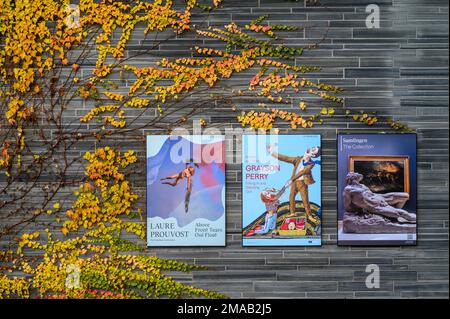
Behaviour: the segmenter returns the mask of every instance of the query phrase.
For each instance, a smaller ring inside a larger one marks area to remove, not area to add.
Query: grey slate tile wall
[[[276,0],[242,1],[224,0],[224,8],[213,12],[207,21],[208,25],[221,25],[229,22],[246,23],[263,14],[268,14],[270,23],[289,23],[306,26],[305,32],[290,35],[290,44],[299,45],[316,42],[325,35],[325,40],[314,50],[306,52],[296,63],[322,66],[323,70],[313,74],[313,78],[345,87],[345,105],[351,108],[364,108],[371,111],[378,110],[381,115],[390,115],[418,130],[418,188],[419,226],[417,247],[364,248],[336,246],[336,157],[335,142],[337,130],[360,132],[367,131],[376,132],[386,130],[386,126],[370,129],[339,117],[325,125],[307,132],[322,134],[324,147],[323,166],[323,248],[241,248],[241,172],[239,164],[230,164],[227,168],[228,193],[227,198],[227,248],[155,249],[149,251],[163,257],[175,258],[209,266],[210,270],[195,272],[179,279],[196,286],[220,291],[232,297],[319,298],[389,298],[448,297],[448,221],[449,217],[448,198],[449,175],[448,158],[448,2],[441,0],[321,0],[322,6],[307,6],[302,2]],[[366,4],[379,4],[381,11],[381,29],[366,29]],[[381,270],[381,285],[379,289],[367,289],[365,285],[367,264],[378,264]],[[237,127],[233,114],[212,109],[206,116],[213,123],[221,122],[223,127]],[[181,42],[159,48],[165,53],[171,50],[185,49],[195,42],[185,38]],[[239,137],[233,150],[239,155]]]
[[[244,298],[274,297],[279,298],[404,298],[432,297],[448,298],[449,269],[448,252],[449,228],[449,169],[448,158],[449,154],[448,39],[448,2],[444,0],[321,0],[321,6],[305,6],[304,1],[264,0],[223,0],[223,7],[211,13],[206,19],[204,15],[194,15],[195,23],[214,26],[226,24],[231,21],[244,24],[263,14],[270,14],[270,23],[289,23],[307,27],[304,31],[287,34],[290,44],[300,46],[317,42],[325,37],[316,48],[297,60],[298,64],[322,66],[323,70],[312,74],[312,78],[344,87],[345,106],[356,109],[362,108],[391,116],[418,130],[418,205],[419,222],[418,243],[417,247],[337,247],[336,224],[336,134],[338,130],[350,132],[380,132],[388,129],[384,124],[370,129],[341,117],[306,132],[322,134],[323,144],[323,246],[311,248],[241,248],[241,172],[239,164],[228,164],[227,169],[227,248],[148,249],[146,253],[207,266],[208,270],[185,274],[173,273],[175,278],[195,286],[220,291],[231,297]],[[162,57],[190,56],[190,47],[198,44],[217,45],[216,41],[204,40],[184,35],[159,46],[149,54],[141,56],[132,63],[143,65]],[[213,125],[222,128],[238,127],[234,113],[224,106],[214,105],[203,116]],[[145,171],[145,145],[142,135],[159,133],[145,128],[140,136],[125,136],[116,142],[127,148],[137,150],[140,155],[140,170]],[[381,29],[367,29],[365,25],[365,6],[372,3],[381,6]],[[381,284],[379,289],[367,289],[365,267],[370,264],[378,264],[381,270]],[[144,39],[138,32],[131,42],[128,54],[153,46],[152,42]],[[141,205],[145,208],[145,173],[135,176],[134,183],[141,195]],[[239,156],[240,139],[229,138],[228,143],[228,157]],[[85,113],[90,106],[75,102],[71,121]],[[82,142],[73,154],[92,149],[94,142]],[[155,116],[155,111],[149,111],[138,123]],[[256,106],[244,101],[238,106],[250,109]],[[242,83],[243,78],[238,77],[231,82]],[[83,71],[89,72],[92,66],[83,66]],[[299,102],[293,99],[292,110]],[[282,127],[282,134],[290,131]],[[74,169],[72,174],[80,174]]]

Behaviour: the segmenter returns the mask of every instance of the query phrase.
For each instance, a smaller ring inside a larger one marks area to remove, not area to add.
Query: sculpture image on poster
[[[338,134],[338,245],[416,245],[417,212],[416,207],[416,134]]]
[[[184,136],[167,136],[147,136],[147,236],[148,246],[159,247],[200,246],[225,246],[225,142],[223,136],[200,135]]]
[[[242,186],[243,200],[243,246],[321,246],[321,140],[320,135],[243,135],[243,142]]]

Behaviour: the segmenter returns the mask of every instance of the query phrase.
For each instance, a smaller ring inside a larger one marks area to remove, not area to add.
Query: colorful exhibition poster
[[[243,246],[321,246],[321,135],[243,135],[242,189],[243,199]]]
[[[416,245],[416,203],[417,199],[416,186],[416,150],[417,142],[415,134],[338,134],[338,245]]]
[[[147,136],[147,236],[148,246],[159,247],[198,246],[225,246],[225,141],[223,136],[195,135],[193,136]]]

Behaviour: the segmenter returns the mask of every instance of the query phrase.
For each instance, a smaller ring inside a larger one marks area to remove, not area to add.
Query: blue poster
[[[203,246],[225,246],[225,142],[223,136],[194,135],[192,136],[147,136],[147,238],[148,246],[157,247]]]
[[[243,226],[243,246],[321,246],[321,139],[320,135],[243,135],[242,160]]]
[[[338,245],[416,245],[417,212],[416,169],[417,156],[416,152],[417,138],[415,134],[338,134]]]

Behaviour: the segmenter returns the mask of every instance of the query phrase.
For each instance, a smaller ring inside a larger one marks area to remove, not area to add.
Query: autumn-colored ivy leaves
[[[169,28],[179,33],[189,29],[191,12],[198,4],[198,0],[189,0],[183,12],[179,12],[173,8],[173,1],[156,0],[152,2],[136,1],[128,2],[105,0],[99,2],[92,0],[83,0],[79,2],[80,17],[76,24],[67,24],[67,18],[72,14],[68,8],[70,1],[37,0],[0,0],[0,35],[5,45],[4,49],[0,50],[0,74],[4,83],[12,85],[13,90],[23,93],[33,90],[38,93],[40,88],[35,86],[37,78],[44,76],[45,72],[55,67],[56,62],[65,65],[76,62],[69,59],[68,52],[76,45],[87,38],[92,31],[92,27],[98,27],[102,30],[93,39],[98,46],[99,53],[94,74],[104,76],[109,67],[105,65],[105,59],[110,55],[116,59],[124,58],[125,44],[129,41],[132,32],[138,23],[146,23],[145,34],[155,30],[162,31]],[[121,30],[121,35],[117,43],[113,44],[112,34],[117,30]],[[220,1],[214,1],[215,5],[219,5]]]
[[[10,126],[17,130],[16,141],[2,141],[3,145],[0,145],[0,168],[8,168],[11,164],[12,155],[16,156],[22,152],[25,140],[19,141],[23,138],[26,123],[34,118],[35,107],[32,102],[33,98],[38,95],[46,97],[56,94],[47,90],[56,90],[48,80],[56,81],[58,72],[50,73],[66,66],[72,70],[70,78],[74,85],[80,85],[79,94],[85,98],[91,97],[97,85],[104,83],[104,80],[125,55],[125,48],[137,24],[142,23],[146,26],[144,32],[161,31],[171,29],[177,34],[189,29],[192,10],[200,5],[197,0],[189,0],[181,11],[175,9],[173,2],[164,0],[144,1],[80,0],[79,4],[80,18],[76,23],[67,23],[72,13],[69,9],[70,0],[57,1],[49,0],[0,0],[0,74],[0,83],[9,89],[0,93],[0,99],[7,108],[4,115]],[[76,50],[86,50],[86,42],[93,43],[98,51],[96,66],[91,75],[83,79],[77,73],[80,67]],[[109,117],[104,121],[118,127],[123,127],[119,122]],[[60,95],[67,94],[67,87],[58,87]],[[119,41],[115,41],[113,35],[116,31],[120,33]],[[215,0],[208,9],[218,6],[220,1]],[[113,59],[111,63],[106,63],[109,58]],[[48,105],[53,102],[48,100]],[[39,112],[38,117],[43,115]]]
[[[20,156],[26,144],[24,133],[24,123],[31,119],[35,110],[30,101],[33,97],[41,92],[41,88],[39,78],[52,68],[57,60],[66,61],[65,52],[67,46],[81,40],[81,36],[74,34],[70,30],[64,31],[64,22],[56,18],[62,14],[60,5],[52,1],[22,1],[0,0],[0,52],[0,82],[3,88],[7,86],[8,90],[0,90],[0,102],[8,107],[3,115],[10,126],[16,130],[15,138],[11,140],[1,140],[0,168],[7,168],[5,173],[9,176],[9,168],[13,157],[17,159],[16,163],[20,166]],[[55,22],[55,33],[50,32],[47,22]]]
[[[231,22],[222,28],[214,27],[203,29],[192,26],[191,20],[194,9],[207,11],[220,6],[220,0],[203,1],[188,0],[176,8],[172,0],[141,1],[79,0],[80,21],[68,24],[69,0],[0,0],[0,122],[2,135],[0,139],[0,173],[7,175],[6,191],[25,202],[34,186],[38,184],[40,197],[49,199],[38,209],[32,206],[21,225],[35,221],[41,213],[58,214],[54,226],[66,236],[56,238],[49,229],[45,240],[42,232],[26,233],[18,238],[18,251],[0,251],[0,296],[28,297],[35,288],[41,297],[127,298],[166,295],[177,297],[190,293],[214,298],[217,294],[182,285],[161,274],[164,269],[190,270],[190,266],[170,261],[163,261],[154,257],[132,256],[124,252],[143,248],[121,238],[121,233],[126,232],[140,240],[146,235],[143,223],[133,222],[130,218],[139,218],[141,212],[136,208],[137,196],[127,178],[126,171],[137,159],[133,151],[122,153],[110,147],[100,147],[84,156],[87,163],[85,181],[75,181],[78,189],[73,202],[66,211],[54,197],[66,180],[65,173],[72,164],[66,155],[72,150],[73,143],[92,136],[101,140],[101,132],[121,132],[128,124],[127,119],[134,118],[130,109],[143,111],[150,108],[162,116],[169,107],[199,89],[220,89],[222,96],[211,95],[213,100],[223,98],[237,114],[237,120],[244,126],[266,130],[274,127],[277,121],[287,123],[292,129],[309,128],[336,114],[335,106],[343,106],[340,88],[310,79],[307,73],[319,71],[319,67],[298,65],[296,58],[302,55],[305,48],[286,45],[281,38],[282,32],[295,32],[301,27],[271,24],[264,15],[243,26]],[[220,41],[222,48],[194,47],[190,56],[177,59],[162,59],[157,63],[142,66],[132,63],[133,56],[127,54],[127,45],[138,26],[147,35],[170,29],[173,37],[189,31],[201,38]],[[94,108],[77,115],[86,131],[80,132],[78,125],[64,125],[65,113],[75,96]],[[81,289],[69,290],[64,282],[70,264],[81,269]],[[250,74],[245,86],[226,90],[219,84],[239,73]],[[349,119],[372,125],[378,121],[376,115],[345,110]],[[33,176],[22,196],[15,196],[13,184]],[[29,249],[44,251],[44,258],[31,263],[26,254]],[[31,275],[26,278],[15,278],[4,274],[3,269],[23,271]],[[59,179],[57,183],[42,186],[40,179],[42,172]],[[249,98],[255,104],[241,111],[235,102],[241,98]],[[96,53],[93,70],[84,67],[84,60]],[[118,91],[117,75],[120,79],[126,78],[126,91]],[[284,105],[298,104],[298,110],[284,110]],[[394,129],[404,129],[400,124],[389,122]],[[23,175],[34,168],[38,168],[36,174]],[[29,164],[21,171],[23,160]],[[13,200],[8,204],[21,207]]]
[[[188,271],[200,268],[171,260],[163,260],[153,256],[130,254],[129,251],[141,251],[145,248],[131,241],[122,239],[122,234],[127,233],[142,239],[145,237],[145,224],[131,221],[135,215],[141,215],[135,204],[137,196],[133,191],[127,177],[129,173],[129,166],[136,162],[137,158],[133,151],[122,153],[106,147],[86,153],[84,157],[88,163],[85,170],[86,180],[76,193],[77,199],[66,213],[68,219],[62,223],[62,232],[68,237],[64,239],[56,239],[50,230],[46,228],[47,238],[43,240],[41,232],[25,233],[20,237],[17,252],[9,251],[3,253],[2,259],[11,271],[20,271],[30,275],[26,279],[0,275],[0,297],[16,297],[27,298],[36,291],[41,298],[106,298],[110,299],[129,298],[144,298],[166,296],[173,298],[199,296],[213,298],[222,296],[217,293],[182,284],[163,274],[166,270]],[[43,252],[43,258],[37,260],[23,257],[30,250]],[[70,282],[72,271],[76,277],[76,282]],[[82,235],[76,235],[77,230],[83,230]]]
[[[148,100],[137,96],[124,97],[112,91],[115,86],[106,78],[116,69],[128,71],[124,64],[125,48],[137,24],[145,24],[145,33],[170,29],[176,34],[190,29],[191,11],[197,7],[207,10],[219,5],[221,1],[211,1],[209,6],[201,5],[195,0],[188,0],[183,8],[175,9],[172,1],[99,1],[79,0],[80,20],[72,24],[67,22],[69,1],[33,0],[0,0],[0,98],[2,134],[0,141],[0,169],[8,176],[6,184],[1,186],[13,199],[10,204],[22,207],[13,198],[26,200],[34,186],[37,194],[48,200],[30,209],[30,214],[17,224],[25,227],[29,223],[38,223],[38,217],[46,213],[55,217],[54,223],[44,223],[48,229],[18,234],[16,244],[0,250],[0,297],[89,298],[140,298],[164,296],[174,297],[191,296],[219,297],[216,293],[184,285],[163,274],[165,270],[188,271],[197,267],[146,255],[137,256],[128,252],[144,250],[140,244],[145,236],[145,228],[140,211],[136,206],[137,196],[127,178],[129,167],[138,160],[133,151],[121,153],[110,147],[100,147],[84,156],[87,162],[85,179],[81,181],[73,203],[61,203],[54,197],[67,177],[64,173],[72,164],[66,157],[71,145],[84,136],[79,131],[63,128],[62,118],[73,96],[80,96],[84,99],[95,99],[98,113],[89,118],[89,113],[80,120],[88,122],[106,112],[118,111],[113,116],[104,117],[104,124],[120,128],[123,112],[113,103],[123,101],[129,108],[145,108],[149,106]],[[93,73],[80,71],[87,53],[95,50],[98,54]],[[23,187],[25,191],[23,197],[16,195],[15,180],[33,177],[29,182],[31,188]],[[67,286],[68,268],[79,274],[79,287]],[[44,183],[40,179],[42,171],[58,178],[57,182]],[[20,171],[22,159],[27,161],[27,169]],[[122,238],[123,233],[135,238],[133,242]],[[52,127],[51,137],[47,139],[45,129]],[[160,77],[164,79],[164,68],[160,67]],[[8,227],[4,234],[15,235]],[[33,166],[37,167],[36,176],[31,173]]]
[[[127,123],[124,116],[124,110],[130,107],[135,108],[155,107],[159,112],[164,112],[164,103],[177,100],[183,95],[203,85],[210,88],[218,86],[219,82],[239,73],[256,69],[256,73],[249,81],[248,90],[229,91],[227,97],[251,96],[266,99],[268,103],[290,102],[291,94],[312,95],[336,104],[342,103],[342,98],[336,96],[342,90],[332,85],[317,83],[306,78],[305,74],[320,69],[313,66],[299,66],[295,64],[294,58],[303,54],[303,48],[292,48],[276,42],[277,37],[275,31],[283,30],[288,31],[296,30],[296,27],[277,25],[268,29],[259,27],[267,17],[262,17],[241,28],[233,22],[221,28],[210,28],[206,30],[195,29],[197,36],[219,40],[223,43],[225,49],[214,49],[206,47],[193,47],[195,57],[174,59],[176,60],[163,59],[155,65],[140,67],[125,64],[117,67],[113,64],[107,65],[108,71],[100,76],[109,74],[115,68],[122,72],[131,72],[134,78],[126,95],[107,91],[103,93],[112,103],[98,105],[81,118],[81,122],[88,122],[95,118],[100,119],[104,125],[110,125],[115,128],[124,128]],[[260,117],[267,118],[264,113],[251,112],[249,116],[259,115],[256,121],[248,120],[248,114],[244,113],[236,118],[243,124],[256,128],[270,129],[274,121],[267,125],[257,125],[256,122],[265,123]],[[307,119],[297,114],[298,121],[291,128],[301,127],[306,128],[312,125],[305,125],[321,115],[320,113]],[[80,88],[82,96],[88,98],[93,84],[88,82],[87,87]],[[269,36],[267,40],[261,40],[251,34],[261,32]],[[306,103],[301,101],[302,111],[306,109]],[[285,118],[274,116],[272,120]]]
[[[137,158],[132,150],[123,154],[116,152],[108,147],[98,149],[93,153],[87,152],[84,157],[89,163],[86,168],[86,174],[89,178],[87,182],[81,185],[79,190],[76,194],[78,197],[74,203],[73,208],[67,211],[68,220],[63,225],[62,231],[65,235],[70,231],[77,231],[81,226],[85,229],[91,229],[95,226],[106,227],[111,224],[121,224],[120,216],[129,216],[132,212],[133,203],[137,200],[138,196],[132,192],[131,187],[124,174],[121,170],[136,162]],[[130,226],[125,224],[140,238],[145,238],[145,230],[142,224]]]
[[[37,0],[0,0],[0,41],[6,45],[0,51],[0,76],[3,83],[11,88],[0,97],[8,105],[5,115],[9,123],[17,132],[15,140],[4,140],[0,146],[0,168],[8,168],[22,152],[26,144],[24,123],[34,118],[35,106],[30,102],[34,96],[48,94],[50,72],[62,67],[70,71],[69,79],[75,88],[75,94],[86,100],[94,100],[96,106],[80,117],[81,122],[88,123],[94,120],[101,125],[101,129],[121,129],[127,126],[126,113],[129,108],[154,108],[160,114],[164,112],[166,103],[177,101],[184,95],[203,85],[210,88],[216,87],[222,81],[242,72],[254,70],[248,82],[248,89],[230,90],[222,97],[228,99],[241,96],[257,98],[259,103],[253,110],[239,112],[237,118],[242,125],[260,129],[272,129],[277,120],[289,123],[291,128],[310,128],[336,112],[308,111],[310,106],[307,97],[318,98],[319,103],[327,110],[343,105],[343,98],[338,95],[342,90],[338,87],[308,79],[307,73],[321,70],[317,67],[297,65],[297,57],[301,56],[306,48],[286,46],[281,38],[283,32],[295,32],[303,27],[268,23],[268,16],[262,16],[241,27],[234,23],[230,23],[221,28],[200,29],[191,25],[192,12],[195,8],[210,10],[219,6],[221,1],[208,1],[188,0],[183,8],[175,9],[173,1],[144,1],[80,0],[79,5],[80,17],[76,24],[67,23],[69,1]],[[142,26],[145,34],[171,29],[176,34],[188,31],[195,32],[199,37],[215,39],[223,43],[223,49],[200,47],[193,48],[193,56],[173,60],[163,59],[158,63],[141,67],[128,62],[132,57],[126,55],[126,46],[138,24]],[[98,54],[92,73],[80,71],[79,56],[71,54],[87,45],[96,48]],[[372,125],[379,121],[376,115],[347,109],[343,112],[349,119]],[[130,73],[128,93],[116,93],[117,84],[107,79],[114,73],[120,77],[126,73]],[[299,110],[287,112],[282,110],[285,104],[292,105],[293,98],[299,100]],[[255,109],[259,105],[270,104],[269,111]],[[67,94],[66,87],[58,87],[59,93]],[[240,111],[234,103],[230,103],[234,111]],[[398,128],[394,121],[388,123],[394,128]]]
[[[10,89],[4,98],[9,101],[9,108],[5,115],[11,125],[19,126],[30,117],[34,110],[28,106],[29,95],[41,93],[41,80],[48,71],[54,68],[56,63],[69,64],[67,52],[75,45],[80,43],[87,34],[82,28],[71,29],[64,24],[67,14],[65,5],[51,0],[42,0],[36,1],[24,0],[18,1],[0,0],[0,15],[3,20],[0,27],[0,40],[4,46],[0,51],[0,74],[3,85],[8,85]]]

